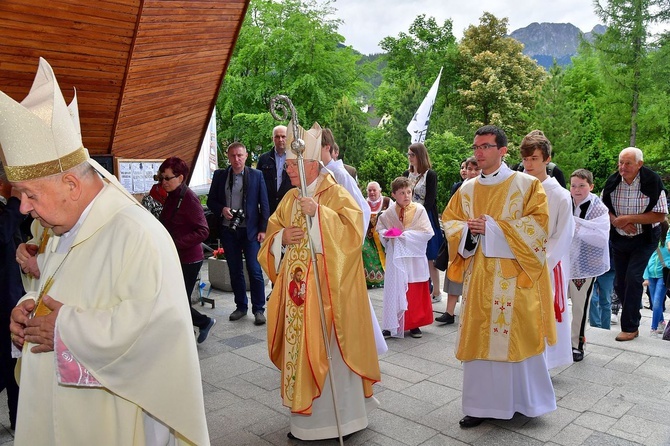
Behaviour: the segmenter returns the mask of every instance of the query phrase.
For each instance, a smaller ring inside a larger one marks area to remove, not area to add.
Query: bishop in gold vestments
[[[346,189],[336,183],[329,174],[318,174],[318,162],[309,159],[306,163],[307,193],[313,210],[311,235],[317,254],[317,271],[314,270],[308,242],[306,218],[301,208],[299,189],[293,189],[286,194],[269,220],[265,239],[259,253],[259,261],[274,285],[268,308],[268,349],[271,360],[281,372],[281,393],[283,404],[291,409],[291,434],[300,439],[309,440],[337,437],[328,373],[332,372],[335,379],[342,436],[365,428],[368,423],[366,410],[376,405],[371,385],[381,379],[372,325],[361,253],[363,238],[362,211]],[[333,369],[329,371],[322,331],[315,274],[319,274],[320,283],[332,356]],[[299,184],[295,160],[287,155],[287,171],[294,185]],[[281,239],[295,228],[300,228],[299,237],[288,245]],[[320,142],[311,142],[306,134],[308,159],[310,144],[320,148]],[[286,252],[281,256],[282,243]]]

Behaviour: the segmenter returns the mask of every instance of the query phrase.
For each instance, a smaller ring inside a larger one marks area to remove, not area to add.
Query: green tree
[[[460,165],[463,160],[472,155],[471,145],[473,141],[468,142],[465,138],[456,135],[449,131],[446,131],[440,134],[433,134],[430,138],[425,141],[427,149],[429,150],[432,168],[436,172],[438,179],[437,205],[439,213],[444,208],[450,199],[449,192],[453,183],[461,181],[460,172]]]
[[[361,110],[357,104],[347,97],[344,97],[337,102],[334,108],[330,118],[327,123],[333,132],[336,141],[340,149],[340,158],[348,164],[359,166],[365,157],[367,144],[367,139],[366,134],[369,128],[366,115]]]
[[[466,29],[459,46],[462,86],[459,90],[460,97],[465,116],[473,128],[488,124],[494,124],[503,127],[512,141],[520,138],[528,126],[527,115],[534,106],[537,95],[545,76],[544,70],[533,60],[522,53],[523,48],[522,44],[508,36],[507,19],[499,19],[486,11],[481,18],[479,26],[472,25]]]
[[[609,151],[605,154],[606,149],[601,122],[602,118],[600,111],[609,108],[599,100],[603,96],[604,85],[597,57],[589,46],[583,45],[578,56],[574,57],[572,66],[562,69],[555,64],[550,70],[549,75],[540,92],[536,106],[532,114],[533,118],[532,127],[542,129],[552,143],[553,152],[552,159],[568,175],[577,168],[588,168],[592,170],[597,166],[596,179],[604,181],[609,174],[611,163],[616,161],[616,157],[609,159]],[[605,164],[602,169],[597,165],[597,160],[602,160]],[[607,172],[602,179],[602,171]]]
[[[374,147],[369,147],[366,158],[361,163],[358,170],[359,185],[362,189],[366,187],[368,182],[375,181],[379,183],[387,196],[390,196],[390,186],[392,181],[403,173],[408,168],[408,164],[406,154],[394,149],[382,149]]]
[[[534,109],[530,115],[530,126],[525,130],[541,129],[552,143],[552,160],[560,166],[564,167],[561,159],[564,155],[568,155],[575,144],[579,128],[575,111],[569,100],[569,91],[565,86],[565,71],[554,62],[553,66],[549,69],[549,74],[541,89]]]
[[[638,116],[640,108],[640,96],[644,86],[643,73],[646,69],[649,31],[650,25],[668,20],[670,16],[670,0],[608,0],[605,6],[601,5],[601,0],[594,0],[596,13],[605,21],[608,28],[604,34],[597,37],[595,45],[605,61],[606,75],[613,83],[614,91],[623,93],[625,99],[629,109],[629,146],[635,146],[637,141],[638,121]]]
[[[220,139],[228,141],[239,140],[256,150],[255,146],[270,144],[273,124],[256,117],[252,121],[263,124],[268,128],[258,128],[259,134],[253,141],[241,140],[242,136],[249,137],[249,131],[242,126],[248,124],[248,119],[234,119],[238,114],[257,115],[268,113],[270,99],[278,94],[285,94],[291,98],[298,112],[301,123],[309,127],[313,121],[323,122],[329,116],[338,100],[344,97],[355,97],[363,85],[356,63],[360,57],[351,48],[342,45],[344,38],[336,32],[341,21],[332,18],[331,1],[301,0],[283,0],[279,2],[264,0],[252,0],[247,11],[217,102],[218,126]]]
[[[410,26],[408,33],[401,32],[397,37],[385,37],[380,44],[385,53],[381,59],[386,65],[382,70],[383,80],[375,95],[374,105],[379,115],[386,115],[389,119],[384,127],[386,131],[386,145],[397,148],[403,152],[410,142],[410,135],[405,129],[433,83],[442,67],[443,71],[429,129],[429,135],[433,132],[438,133],[447,126],[442,111],[455,101],[455,89],[458,79],[456,66],[457,48],[456,40],[453,34],[451,20],[447,20],[440,26],[433,17],[428,18],[424,15],[419,15]]]
[[[661,39],[648,56],[649,60],[644,75],[648,80],[648,87],[642,93],[641,102],[646,106],[641,108],[638,118],[639,127],[638,132],[638,139],[643,142],[641,146],[645,153],[645,163],[662,174],[666,185],[670,183],[670,84],[668,80],[670,76],[670,32]]]

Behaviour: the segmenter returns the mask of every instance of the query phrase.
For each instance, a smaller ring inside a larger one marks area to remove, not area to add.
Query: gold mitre
[[[40,58],[37,74],[29,93],[21,103],[15,101],[4,93],[0,91],[0,155],[9,181],[16,182],[30,180],[49,176],[63,172],[88,160],[89,154],[82,144],[77,112],[71,115],[51,67],[45,59]],[[76,110],[76,98],[72,107]]]
[[[310,130],[306,131],[300,126],[297,126],[299,138],[303,140],[305,144],[305,149],[303,153],[303,158],[306,160],[314,160],[319,161],[321,157],[321,146],[322,128],[316,121]],[[295,125],[292,119],[287,126],[286,151],[286,159],[296,159],[297,155],[291,150],[291,145],[294,140],[294,131]]]

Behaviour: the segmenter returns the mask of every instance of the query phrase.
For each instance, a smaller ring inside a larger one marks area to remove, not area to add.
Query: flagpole
[[[311,238],[312,220],[311,216],[305,214],[307,226],[307,235],[316,286],[322,331],[329,369],[328,373],[334,409],[335,418],[340,446],[343,446],[343,439],[337,402],[337,396],[333,374],[332,358],[330,346],[320,282],[316,252],[313,239]],[[290,99],[284,95],[278,95],[271,99],[270,106],[270,111],[272,115],[276,120],[283,121],[287,119],[288,115],[288,109],[282,102],[286,103],[290,109],[291,115],[293,122],[293,140],[291,144],[291,150],[297,155],[297,164],[300,180],[301,197],[307,197],[307,188],[303,154],[305,149],[305,144],[299,133],[298,126],[299,126],[297,113]],[[277,108],[282,112],[282,117],[276,113]]]

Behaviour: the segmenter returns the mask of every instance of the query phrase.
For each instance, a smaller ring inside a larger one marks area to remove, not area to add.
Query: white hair
[[[282,129],[286,134],[287,128],[287,127],[283,125],[279,125],[273,128],[273,134],[272,132],[273,137],[274,137],[277,131],[277,130]]]
[[[641,149],[634,147],[627,147],[620,152],[619,157],[623,155],[628,153],[632,153],[635,157],[635,161],[638,162],[643,161],[643,153]]]
[[[372,185],[375,185],[381,192],[381,187],[379,183],[375,181],[371,181],[367,184],[366,189],[368,188]]]

